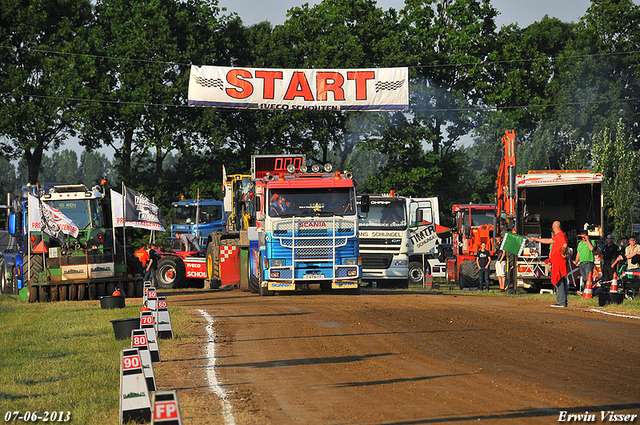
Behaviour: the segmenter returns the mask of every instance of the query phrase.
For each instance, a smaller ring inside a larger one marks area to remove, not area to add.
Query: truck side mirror
[[[423,210],[419,209],[416,212],[416,223],[417,225],[421,225],[423,221]]]
[[[224,200],[225,196],[225,187],[224,183],[221,187],[220,194],[221,192],[221,199]]]
[[[19,235],[20,233],[21,226],[19,222],[19,219],[20,215],[13,213],[9,215],[9,233],[10,235],[15,237]]]
[[[361,212],[366,214],[367,213],[370,211],[370,199],[369,195],[362,195],[361,198]]]

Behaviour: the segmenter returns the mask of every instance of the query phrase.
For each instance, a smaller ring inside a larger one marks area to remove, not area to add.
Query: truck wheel
[[[30,258],[31,258],[30,265],[28,260],[29,256],[27,256],[27,261],[24,261],[23,266],[23,282],[38,282],[40,277],[40,273],[43,269],[43,261],[42,256],[38,255],[31,255]],[[29,280],[29,273],[31,273],[31,277]],[[31,270],[31,272],[28,271]]]
[[[417,261],[409,263],[408,277],[409,275],[409,285],[422,285],[424,280],[425,273],[422,267],[422,263]]]
[[[61,285],[59,288],[59,295],[60,301],[68,301],[69,287],[69,285]]]
[[[82,301],[87,299],[87,294],[86,285],[84,284],[79,284],[78,287],[77,300]]]
[[[158,268],[156,272],[158,289],[169,289],[183,287],[186,283],[186,269],[182,260],[177,257],[171,256],[163,256],[158,262]]]
[[[273,291],[267,289],[269,288],[260,286],[259,290],[259,294],[262,296],[272,296],[276,293]]]
[[[48,292],[45,286],[38,286],[38,301],[41,302],[49,302],[50,300]]]
[[[214,239],[207,245],[206,254],[206,267],[207,279],[220,279],[219,272],[219,267],[218,260],[216,255],[215,250],[217,246],[214,242]],[[218,250],[219,253],[219,247]]]
[[[476,263],[470,260],[466,260],[461,263],[459,270],[459,279],[460,289],[464,288],[477,287],[479,284],[479,271]]]
[[[11,280],[12,292],[13,294],[17,294],[19,293],[18,284],[18,278],[15,266],[13,266],[11,272]]]
[[[8,294],[12,293],[10,286],[10,281],[7,276],[6,267],[5,263],[2,264],[2,268],[0,271],[1,291],[0,293],[4,294]]]
[[[38,288],[33,286],[30,283],[27,289],[28,303],[33,303],[38,301]]]
[[[258,291],[261,297],[262,296],[273,296],[275,292],[273,291],[268,290],[268,287],[263,287],[261,282],[262,278],[262,274],[259,269],[258,271],[259,275],[257,279],[258,285]],[[260,263],[258,264],[263,264],[261,256],[260,257]]]

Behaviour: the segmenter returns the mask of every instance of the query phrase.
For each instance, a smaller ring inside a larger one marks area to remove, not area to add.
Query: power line
[[[408,68],[421,69],[430,68],[434,69],[441,68],[464,67],[468,66],[514,64],[541,61],[554,61],[603,57],[619,56],[636,54],[640,54],[640,50],[631,50],[633,51],[614,52],[557,56],[544,56],[536,58],[501,60],[487,60],[476,62],[468,62],[444,64],[420,65],[407,66]],[[193,63],[132,58],[128,58],[113,56],[82,53],[66,52],[40,48],[24,47],[16,47],[0,45],[0,48],[11,50],[18,50],[68,56],[87,57],[92,58],[145,63],[185,66],[191,66]]]
[[[538,104],[507,106],[489,106],[491,105],[460,108],[422,108],[414,104],[410,109],[411,111],[440,113],[451,112],[471,112],[494,111],[543,108],[551,107],[574,106],[584,106],[604,104],[618,102],[627,102],[640,101],[638,96],[633,98],[624,98],[584,101],[585,102],[566,102],[562,103]],[[120,105],[147,106],[156,107],[183,108],[210,109],[229,111],[237,111],[239,108],[219,107],[214,108],[203,106],[180,105],[161,103],[151,103],[124,101],[108,100],[78,98],[15,93],[0,93],[0,96],[17,98],[18,97],[29,97],[47,99],[61,100],[71,102],[84,102]]]

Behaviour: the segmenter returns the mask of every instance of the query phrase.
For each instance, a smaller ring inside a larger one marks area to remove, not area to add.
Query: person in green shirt
[[[584,291],[585,286],[589,276],[594,269],[595,244],[588,238],[586,231],[581,231],[579,234],[580,241],[577,247],[576,263],[578,264],[582,280],[580,292]]]

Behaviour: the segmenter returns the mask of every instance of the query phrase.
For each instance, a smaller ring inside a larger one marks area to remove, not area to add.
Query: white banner
[[[192,65],[188,93],[188,104],[192,106],[202,106],[255,109],[342,111],[347,110],[390,111],[408,109],[408,68],[337,69],[321,70],[265,69],[207,66],[199,67]]]
[[[54,208],[47,204],[41,201],[29,192],[28,197],[29,231],[44,231],[51,236],[57,236],[54,234],[58,230],[65,234],[74,237],[78,236],[79,230],[76,224],[59,210]],[[40,207],[47,217],[48,231],[43,224],[43,218]]]
[[[114,227],[122,227],[124,222],[126,227],[132,227],[152,230],[165,231],[166,222],[158,208],[145,197],[138,192],[128,188],[125,188],[127,192],[127,198],[126,202],[127,216],[125,221],[123,211],[123,195],[111,189],[112,221]]]

